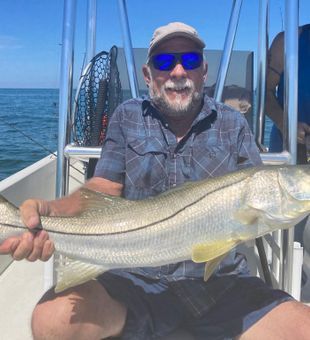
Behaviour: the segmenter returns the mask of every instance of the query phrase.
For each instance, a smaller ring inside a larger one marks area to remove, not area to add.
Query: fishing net
[[[72,134],[74,143],[79,146],[99,146],[103,143],[105,136],[109,118],[118,104],[122,102],[122,95],[120,79],[116,61],[117,57],[117,47],[113,46],[109,52],[103,51],[97,54],[86,67],[81,76],[75,99],[73,111],[73,121]]]

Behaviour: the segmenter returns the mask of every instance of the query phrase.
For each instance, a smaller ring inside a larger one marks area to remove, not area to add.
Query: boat
[[[91,164],[100,154],[100,145],[93,143],[81,131],[86,130],[82,107],[89,98],[89,79],[96,63],[101,58],[116,58],[120,84],[123,92],[109,107],[126,97],[136,97],[147,90],[143,81],[135,72],[145,59],[147,48],[132,48],[125,0],[118,1],[124,43],[124,47],[118,47],[104,53],[95,53],[96,9],[96,0],[88,0],[87,22],[89,23],[87,33],[88,40],[86,58],[89,62],[82,72],[80,81],[75,97],[72,87],[73,41],[75,21],[76,0],[64,0],[63,34],[59,104],[59,135],[57,155],[50,155],[0,182],[0,193],[17,206],[30,196],[46,199],[52,199],[66,194],[78,188],[91,174]],[[256,133],[257,142],[262,144],[262,130],[264,119],[264,89],[266,58],[268,5],[267,1],[261,1],[259,17],[260,46],[256,59],[252,51],[237,51],[232,49],[238,23],[242,1],[234,1],[224,44],[223,50],[208,50],[209,73],[206,90],[218,100],[222,100],[233,106],[243,109],[250,125]],[[1,256],[0,261],[0,307],[5,310],[0,319],[1,339],[10,340],[31,339],[30,322],[31,312],[39,298],[54,283],[55,275],[53,258],[46,263],[39,262],[31,263],[26,261],[14,262],[7,256]],[[293,242],[293,231],[276,232],[266,236],[260,243],[249,242],[241,246],[241,251],[247,255],[252,274],[271,280],[273,285],[286,290],[299,300],[309,304],[310,300],[310,280],[301,289],[302,266],[310,279],[310,249]],[[289,147],[287,151],[279,154],[262,153],[262,158],[265,164],[275,164],[294,163],[296,156],[296,135],[294,131],[294,109],[296,102],[292,83],[287,90],[288,101],[289,139]],[[298,24],[297,1],[288,1],[291,15],[287,18],[286,29],[293,34]],[[288,37],[287,68],[289,74],[295,70],[290,55],[297,54],[291,41]],[[178,330],[165,340],[191,340],[192,336],[182,330]],[[95,105],[101,95],[100,88],[105,87],[104,82],[97,82],[96,87]],[[257,61],[257,88],[253,90],[255,58]],[[310,226],[306,226],[305,239],[310,240]],[[103,133],[104,120],[99,120],[100,127],[99,136]],[[119,86],[118,78],[114,78],[112,90]],[[67,135],[69,121],[73,126],[71,135]],[[228,70],[229,63],[237,69],[235,73]],[[91,128],[95,128],[90,121]]]

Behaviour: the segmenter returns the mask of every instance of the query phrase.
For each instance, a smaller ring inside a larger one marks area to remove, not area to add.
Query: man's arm
[[[35,199],[26,200],[20,207],[21,218],[26,226],[30,229],[36,228],[40,223],[40,216],[73,216],[79,214],[82,208],[80,197],[80,190],[77,191],[65,197],[56,200],[50,201]],[[35,234],[29,231],[24,233],[18,237],[12,237],[4,241],[0,246],[0,254],[9,254],[16,260],[27,259],[30,261],[40,260],[45,261],[51,257],[55,249],[53,244],[49,239],[48,233],[44,229]],[[93,177],[82,187],[101,192],[111,195],[120,196],[122,192],[123,186],[122,184],[98,177]]]
[[[266,79],[266,108],[265,106],[266,113],[273,121],[282,133],[283,129],[283,110],[276,97],[276,88],[279,84],[281,75],[284,69],[283,48],[284,50],[284,36],[283,31],[277,35],[273,41],[268,54],[267,78]]]

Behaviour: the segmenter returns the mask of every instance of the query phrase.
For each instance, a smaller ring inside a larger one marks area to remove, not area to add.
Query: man
[[[204,264],[195,264],[189,261],[156,268],[140,268],[124,270],[115,270],[104,274],[95,280],[56,295],[50,290],[34,309],[32,324],[34,339],[100,339],[119,336],[123,339],[153,339],[165,336],[181,325],[189,330],[196,339],[230,339],[240,335],[240,339],[309,339],[310,329],[310,312],[308,308],[296,302],[284,292],[270,289],[258,278],[249,277],[244,257],[233,251],[220,265],[206,284],[203,280]],[[156,30],[150,44],[147,63],[143,68],[144,77],[149,88],[150,98],[130,100],[117,108],[110,122],[107,137],[93,178],[84,186],[113,195],[120,195],[132,199],[139,199],[162,192],[187,180],[193,180],[220,175],[241,168],[262,163],[245,119],[238,112],[203,95],[203,85],[207,72],[207,66],[202,57],[204,43],[193,28],[182,23],[171,23]],[[32,228],[39,223],[39,215],[71,215],[79,212],[79,192],[56,201],[27,200],[20,208],[26,225]],[[21,238],[12,238],[5,241],[0,248],[2,253],[11,253],[15,259],[27,258],[32,261],[39,258],[46,260],[53,253],[53,246],[45,232],[41,231],[37,236],[27,233]]]

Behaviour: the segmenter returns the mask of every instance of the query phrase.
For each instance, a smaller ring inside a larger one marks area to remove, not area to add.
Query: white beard
[[[161,87],[159,91],[154,89],[152,78],[149,85],[149,91],[150,97],[155,105],[159,108],[160,111],[168,116],[175,117],[185,116],[191,113],[199,105],[200,105],[203,93],[202,88],[200,91],[196,90],[193,81],[189,79],[176,81],[169,80]],[[171,100],[166,94],[166,90],[180,90],[185,89],[189,92],[186,98],[184,98],[184,94],[175,94],[175,99]]]

